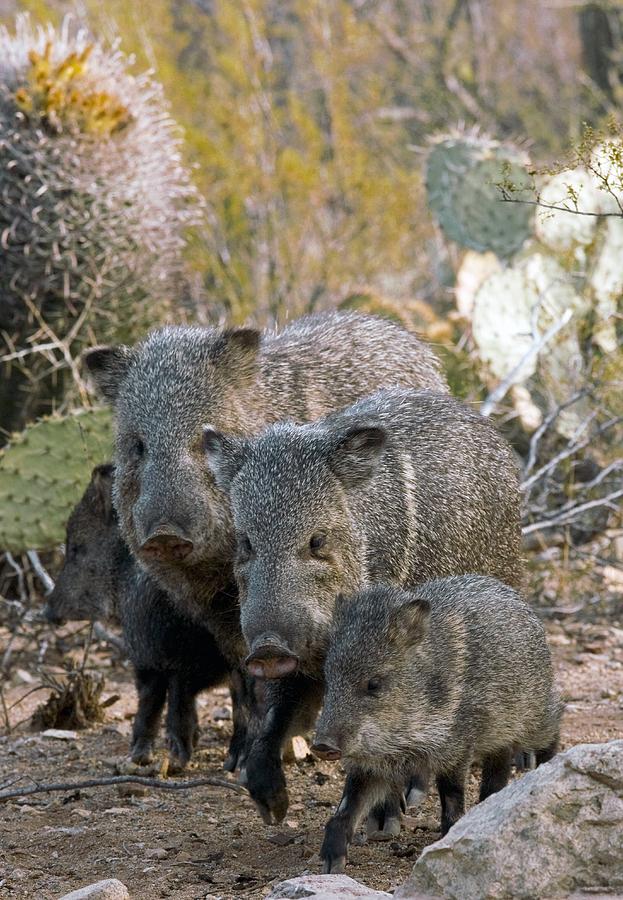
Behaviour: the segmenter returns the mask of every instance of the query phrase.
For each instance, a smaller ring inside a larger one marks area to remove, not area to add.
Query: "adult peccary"
[[[95,467],[85,493],[72,512],[67,525],[65,562],[45,608],[46,618],[56,625],[67,619],[83,619],[121,623],[127,653],[134,669],[139,702],[132,735],[131,754],[134,763],[150,762],[162,711],[167,700],[166,732],[171,768],[183,768],[189,760],[199,732],[195,698],[200,691],[231,678],[234,718],[234,731],[225,767],[232,771],[243,752],[248,713],[247,678],[229,666],[208,630],[180,613],[165,592],[135,562],[120,534],[117,517],[112,506],[113,465]]]
[[[441,831],[443,836],[464,811],[465,781],[473,760],[482,763],[480,801],[507,785],[514,752],[535,749],[537,764],[549,760],[557,751],[562,702],[554,686],[551,660],[544,629],[537,616],[514,590],[492,578],[468,575],[429,581],[410,591],[384,585],[371,586],[351,598],[339,598],[326,663],[326,690],[313,751],[323,759],[342,759],[347,778],[341,804],[326,826],[321,855],[326,873],[343,870],[349,843],[360,819],[377,801],[393,791],[400,791],[406,780],[416,772],[422,794],[435,777],[442,808]]]
[[[267,819],[284,815],[288,802],[278,749],[294,726],[292,718],[304,709],[309,720],[319,707],[325,658],[336,597],[341,593],[353,593],[369,582],[384,581],[409,586],[436,577],[474,572],[494,576],[516,587],[521,580],[518,476],[511,447],[489,421],[448,395],[396,389],[379,393],[306,426],[278,423],[254,439],[234,438],[207,426],[204,438],[208,462],[219,487],[230,492],[237,537],[235,572],[240,592],[242,629],[251,653],[246,661],[252,674],[284,682],[269,685],[271,713],[246,763],[260,810]],[[395,834],[399,809],[393,807],[382,830]]]
[[[382,386],[399,385],[447,390],[435,354],[412,334],[388,320],[356,314],[327,313],[297,320],[275,335],[245,328],[168,327],[154,331],[137,347],[101,347],[85,352],[84,364],[101,395],[115,407],[117,427],[114,498],[124,536],[132,551],[189,615],[202,617],[214,602],[214,593],[231,578],[231,560],[235,544],[227,495],[218,489],[206,468],[202,449],[201,428],[207,421],[233,434],[252,435],[268,424],[287,418],[305,422],[348,404]],[[209,614],[219,644],[232,663],[245,651],[238,631],[222,626],[220,612]]]

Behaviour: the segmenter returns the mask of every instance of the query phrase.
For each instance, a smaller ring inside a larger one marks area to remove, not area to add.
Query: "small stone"
[[[309,746],[304,738],[300,736],[296,736],[292,738],[292,749],[295,760],[302,761],[311,756]]]
[[[133,811],[129,807],[112,807],[103,811],[103,814],[112,815],[126,815]]]
[[[90,818],[92,814],[90,810],[80,808],[76,808],[71,812],[75,815],[80,817],[84,819]]]
[[[118,795],[123,798],[134,797],[144,797],[147,793],[147,788],[142,785],[130,783],[126,784],[122,784],[117,786]]]
[[[144,854],[146,858],[151,859],[158,860],[162,860],[167,858],[168,854],[165,848],[159,847],[157,848],[152,848],[145,850]]]
[[[216,707],[212,713],[212,717],[214,721],[226,721],[231,720],[232,716],[232,711],[230,707],[226,706]]]
[[[283,832],[278,832],[269,836],[268,836],[267,840],[275,845],[283,847],[288,845],[294,843],[295,839],[294,835]]]
[[[273,887],[270,893],[266,896],[265,900],[294,900],[294,898],[312,898],[317,897],[323,900],[346,900],[346,898],[361,898],[367,900],[376,900],[376,898],[391,898],[391,894],[380,891],[376,891],[345,875],[304,875],[283,881]],[[311,859],[307,861],[311,863]]]
[[[23,669],[18,668],[15,672],[13,677],[16,682],[26,684],[33,684],[34,680],[33,676],[27,671]]]
[[[116,879],[106,879],[71,892],[60,898],[60,900],[130,900],[130,895],[126,886],[120,881]]]
[[[45,738],[66,741],[77,740],[78,736],[77,731],[56,729],[51,728],[44,731],[41,736]]]

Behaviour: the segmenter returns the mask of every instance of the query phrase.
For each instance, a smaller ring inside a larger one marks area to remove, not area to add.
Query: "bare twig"
[[[26,554],[32,567],[42,583],[45,590],[45,595],[49,594],[53,590],[55,585],[53,580],[42,564],[37,552],[34,550],[28,550]]]
[[[551,204],[545,203],[539,199],[534,200],[522,199],[513,197],[502,189],[502,195],[499,202],[518,203],[536,206],[540,208],[556,211],[566,212],[572,214],[597,218],[606,217],[617,217],[622,218],[623,212],[598,212],[584,211],[577,209],[573,209],[555,204]]]
[[[606,496],[577,505],[571,508],[567,508],[561,513],[557,513],[550,518],[526,525],[522,529],[522,534],[525,536],[534,532],[572,523],[580,514],[590,509],[603,506],[607,506],[612,509],[616,509],[612,502],[623,497],[623,489],[612,492]]]
[[[107,786],[132,783],[148,787],[172,791],[188,790],[204,786],[220,787],[231,790],[239,794],[247,794],[246,789],[238,784],[216,776],[204,778],[183,782],[170,782],[148,777],[128,775],[126,776],[113,776],[105,778],[97,778],[74,782],[39,784],[31,787],[0,792],[0,802],[39,793],[82,790],[100,786]]]

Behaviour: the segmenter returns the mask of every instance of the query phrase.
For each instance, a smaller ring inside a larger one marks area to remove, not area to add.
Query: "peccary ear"
[[[112,489],[114,474],[114,465],[109,463],[97,466],[93,469],[91,479],[94,501],[98,511],[108,524],[114,518],[114,511],[112,503]]]
[[[116,401],[120,385],[127,373],[133,356],[133,348],[124,345],[110,346],[102,345],[82,352],[82,363],[101,397],[113,405]]]
[[[215,362],[227,368],[228,378],[238,387],[253,382],[258,370],[258,356],[261,338],[261,333],[257,329],[246,327],[224,329],[215,347]]]
[[[246,442],[241,439],[226,435],[207,424],[203,430],[203,444],[206,455],[208,469],[212,474],[218,487],[224,491],[228,491],[233,479],[242,466],[243,453]]]
[[[428,630],[430,614],[430,604],[428,600],[413,594],[397,608],[394,626],[402,639],[408,644],[419,643],[423,638]]]
[[[329,463],[332,470],[346,487],[355,487],[363,483],[371,477],[376,469],[383,454],[387,439],[386,432],[381,426],[357,426],[349,429],[341,438],[330,454]]]

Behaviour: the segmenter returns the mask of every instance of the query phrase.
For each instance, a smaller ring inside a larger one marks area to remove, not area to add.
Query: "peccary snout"
[[[140,547],[141,554],[147,557],[163,560],[183,560],[194,550],[194,544],[182,527],[176,523],[166,522],[161,521],[150,529],[149,535]]]
[[[279,637],[272,633],[264,633],[253,642],[250,653],[247,657],[245,662],[248,670],[255,677],[267,679],[278,679],[294,673],[298,667],[299,659]]]
[[[333,761],[341,759],[342,752],[333,738],[325,734],[317,734],[316,738],[311,748],[312,752],[320,759]]]

